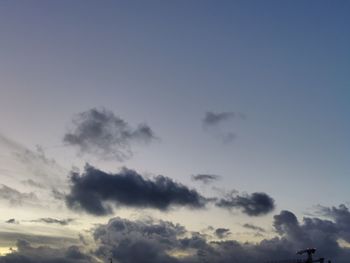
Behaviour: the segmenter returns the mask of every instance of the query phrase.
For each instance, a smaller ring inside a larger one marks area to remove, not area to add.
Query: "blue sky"
[[[349,180],[350,86],[350,2],[340,1],[86,1],[1,1],[0,6],[0,92],[1,134],[34,151],[36,145],[40,145],[48,157],[53,159],[68,172],[59,178],[64,180],[72,166],[82,169],[86,161],[104,171],[115,172],[123,165],[146,175],[161,174],[196,188],[205,195],[212,196],[216,194],[212,186],[197,185],[189,176],[197,174],[214,174],[222,177],[214,185],[222,191],[266,192],[276,200],[276,213],[284,209],[292,211],[300,217],[314,210],[315,205],[336,206],[350,202],[348,188]],[[71,120],[79,113],[93,108],[107,109],[134,126],[143,122],[151,127],[157,137],[151,144],[135,146],[133,157],[122,162],[117,160],[102,160],[93,156],[77,155],[74,147],[63,146],[63,136],[72,126]],[[218,218],[205,220],[199,225],[187,222],[189,211],[166,214],[150,211],[150,215],[173,220],[197,229],[212,224],[219,224]],[[204,127],[202,121],[206,113],[234,112],[236,116],[211,129]],[[220,212],[224,226],[232,221],[231,229],[249,220],[244,215]],[[265,227],[271,224],[273,213],[253,221]],[[235,138],[229,142],[222,142],[222,133],[235,133]],[[15,167],[0,167],[4,169],[16,170],[20,164]],[[85,224],[93,223],[95,219],[91,217]]]

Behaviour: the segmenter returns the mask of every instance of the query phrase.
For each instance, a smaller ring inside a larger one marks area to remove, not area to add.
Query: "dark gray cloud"
[[[206,112],[205,116],[202,121],[204,125],[209,126],[215,126],[225,121],[231,120],[231,119],[235,118],[236,114],[235,112],[221,112],[217,113],[213,112]]]
[[[193,181],[197,181],[201,182],[205,184],[207,184],[211,183],[220,179],[220,176],[211,174],[199,174],[195,175],[192,175],[191,178]]]
[[[6,200],[12,205],[17,205],[19,206],[25,204],[32,204],[32,205],[36,204],[39,200],[37,196],[32,192],[28,193],[24,193],[5,185],[2,185],[0,189],[0,199]]]
[[[266,232],[264,228],[257,226],[253,224],[247,223],[246,223],[242,226],[245,228],[253,230],[259,232]]]
[[[28,241],[24,240],[18,240],[17,245],[17,251],[13,251],[12,253],[0,257],[0,263],[94,263],[98,262],[90,256],[82,252],[78,246],[70,246],[64,249],[52,248],[48,246],[33,247]]]
[[[83,174],[73,172],[71,178],[71,189],[66,198],[66,202],[69,207],[73,209],[82,209],[89,213],[96,215],[102,215],[111,214],[113,209],[111,205],[147,208],[153,208],[161,210],[165,210],[173,206],[186,206],[194,208],[200,208],[205,207],[206,199],[195,190],[191,189],[164,176],[157,176],[152,179],[147,179],[136,172],[132,170],[124,169],[119,173],[114,174],[101,171],[87,164]]]
[[[229,229],[225,228],[217,228],[214,233],[215,233],[216,236],[221,239],[224,238],[228,237],[231,233]]]
[[[337,207],[321,207],[321,211],[323,215],[329,217],[329,218],[334,220],[337,226],[337,229],[342,238],[348,242],[350,242],[350,212],[347,206],[343,204],[342,204]],[[331,232],[334,232],[333,228]]]
[[[73,127],[71,131],[65,134],[63,139],[65,144],[77,147],[81,154],[90,154],[96,156],[101,159],[116,159],[121,161],[130,158],[132,155],[131,145],[135,143],[148,143],[156,138],[156,137],[152,129],[146,124],[140,124],[135,128],[131,127],[126,121],[117,116],[112,112],[105,109],[100,110],[96,109],[91,109],[81,113],[73,120]]]
[[[6,220],[5,222],[9,224],[16,224],[16,220],[13,218]]]
[[[116,262],[125,263],[148,262],[158,263],[163,262],[192,263],[211,262],[230,263],[234,262],[245,263],[251,263],[298,258],[303,260],[304,256],[295,256],[295,251],[308,246],[317,246],[319,250],[318,254],[327,258],[331,258],[340,263],[348,262],[350,249],[339,247],[336,242],[338,235],[330,235],[330,229],[316,222],[312,217],[301,223],[297,220],[294,214],[288,211],[283,211],[274,217],[274,223],[278,235],[270,239],[265,239],[258,243],[242,243],[236,240],[212,241],[207,240],[205,236],[195,232],[189,232],[185,228],[170,222],[144,221],[131,221],[119,218],[114,218],[106,225],[101,225],[94,231],[94,237],[98,247],[94,254],[101,258],[112,257]],[[180,250],[183,256],[180,258],[175,256]],[[305,238],[310,243],[305,243]],[[308,221],[312,221],[312,227]],[[222,232],[227,232],[225,228]],[[295,235],[299,236],[299,240]]]
[[[247,194],[244,195],[232,194],[220,199],[216,202],[216,206],[223,208],[232,209],[240,209],[244,213],[250,216],[257,216],[264,215],[273,211],[275,207],[274,199],[265,193],[256,192],[249,195]]]
[[[75,221],[75,219],[71,218],[63,219],[47,218],[38,218],[40,219],[31,220],[30,222],[40,223],[53,224],[58,224],[64,226],[69,224]]]

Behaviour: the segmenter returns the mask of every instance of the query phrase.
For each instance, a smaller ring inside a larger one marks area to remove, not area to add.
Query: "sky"
[[[194,1],[31,1],[0,1],[0,210],[0,263],[33,262],[108,262],[109,258],[121,263],[152,262],[227,262],[248,263],[296,257],[294,251],[308,247],[318,247],[317,255],[331,258],[340,263],[347,262],[350,254],[350,196],[348,191],[350,167],[350,103],[350,2],[341,0],[333,1]]]

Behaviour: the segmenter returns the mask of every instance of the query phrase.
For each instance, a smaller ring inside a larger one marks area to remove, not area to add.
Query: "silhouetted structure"
[[[306,248],[308,249],[301,250],[296,253],[296,254],[301,255],[307,254],[307,258],[305,259],[294,259],[284,260],[270,261],[267,263],[313,263],[315,262],[324,263],[325,259],[323,258],[313,259],[313,254],[315,254],[316,250],[315,248]],[[331,263],[331,260],[328,260],[328,263]]]

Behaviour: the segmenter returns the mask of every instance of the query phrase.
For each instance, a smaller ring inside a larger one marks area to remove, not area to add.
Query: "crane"
[[[315,248],[306,248],[308,249],[301,250],[296,253],[298,255],[302,255],[306,254],[308,258],[304,259],[293,259],[285,260],[271,261],[267,263],[318,263],[323,263],[325,262],[325,258],[322,257],[317,259],[313,259],[313,254],[315,254],[316,250]],[[328,259],[328,263],[331,263],[330,259],[329,261]]]

